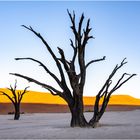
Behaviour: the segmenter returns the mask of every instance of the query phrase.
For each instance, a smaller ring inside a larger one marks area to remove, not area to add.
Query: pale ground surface
[[[100,122],[101,126],[95,129],[91,128],[70,128],[69,124],[70,120],[70,116],[71,117],[69,113],[54,113],[34,114],[29,114],[21,115],[21,117],[19,121],[17,121],[13,120],[13,115],[0,115],[0,139],[99,139],[131,139],[140,139],[140,110],[134,110],[136,111],[116,112],[106,112],[102,118]],[[92,115],[92,113],[86,113],[86,118],[89,119]]]

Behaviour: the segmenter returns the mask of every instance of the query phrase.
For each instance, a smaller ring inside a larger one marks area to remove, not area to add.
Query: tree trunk
[[[85,118],[83,113],[79,113],[79,110],[74,108],[73,107],[73,111],[71,113],[72,116],[71,121],[71,127],[87,127],[88,125],[88,124]]]
[[[103,115],[105,111],[109,101],[109,97],[104,100],[102,104],[100,111],[99,108],[99,102],[100,98],[97,94],[96,99],[96,100],[94,108],[94,113],[93,118],[89,121],[89,125],[93,127],[98,127],[99,125],[99,121],[102,116]]]
[[[15,109],[14,120],[19,120],[20,116],[20,105],[15,105]]]
[[[95,116],[89,121],[89,125],[94,128],[98,127],[99,125],[99,119],[98,115],[96,116]]]
[[[70,123],[71,127],[87,127],[88,125],[88,124],[84,116],[84,112],[83,114],[84,110],[83,103],[83,98],[80,96],[78,96],[74,98],[75,100],[74,104],[73,105],[69,105],[69,106],[71,113],[71,125]]]

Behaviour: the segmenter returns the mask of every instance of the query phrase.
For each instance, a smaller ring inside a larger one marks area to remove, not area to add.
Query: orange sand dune
[[[52,96],[51,94],[47,93],[31,91],[30,91],[26,93],[23,98],[22,102],[25,103],[38,103],[55,104],[66,104],[66,102],[64,100],[57,96]],[[128,95],[112,95],[110,99],[110,100],[109,104],[112,105],[140,105],[140,99],[137,99],[132,97]],[[95,97],[84,97],[84,101],[85,105],[93,105],[95,102]],[[8,98],[4,96],[0,96],[0,102],[4,103],[8,103],[10,102]],[[9,94],[11,93],[6,89],[0,89],[0,91],[3,91]]]
[[[112,95],[110,98],[109,104],[112,105],[140,105],[140,99],[135,98],[128,95]],[[90,105],[94,103],[95,103],[95,97],[84,97],[84,101],[86,105]],[[102,100],[100,103],[101,105]]]
[[[45,92],[47,93],[43,92],[30,91],[26,93],[25,94],[23,97],[22,103],[40,103],[55,104],[66,104],[66,102],[62,99],[60,97],[51,95],[52,94]],[[10,102],[8,98],[4,96],[0,96],[0,102],[7,103],[9,103]],[[5,89],[0,89],[0,91],[3,91],[9,94],[10,95],[12,95],[9,90]]]

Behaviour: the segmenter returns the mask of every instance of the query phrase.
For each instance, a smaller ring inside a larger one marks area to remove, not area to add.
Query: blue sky
[[[0,64],[1,68],[0,77],[0,87],[7,87],[11,84],[14,84],[14,80],[17,78],[19,90],[30,84],[30,90],[46,91],[36,85],[29,83],[23,79],[19,78],[9,75],[10,72],[14,72],[24,74],[57,87],[53,80],[35,63],[28,61],[15,61],[14,58],[17,57],[32,57],[40,60],[46,64],[53,72],[57,74],[57,69],[49,54],[39,39],[30,32],[21,27],[22,24],[27,25],[31,25],[34,29],[42,34],[48,42],[54,51],[59,55],[57,51],[57,45],[64,49],[69,59],[72,55],[72,52],[69,40],[73,35],[70,28],[70,21],[67,12],[67,8],[71,11],[75,10],[77,22],[82,12],[84,12],[86,21],[89,17],[91,19],[92,35],[96,38],[89,42],[87,47],[86,54],[86,62],[92,59],[100,58],[106,55],[106,61],[97,63],[90,66],[87,72],[87,77],[85,89],[85,95],[90,96],[95,96],[102,86],[108,76],[116,64],[121,62],[124,57],[127,57],[128,64],[124,66],[114,78],[114,83],[123,72],[134,73],[139,74],[132,79],[116,92],[115,94],[128,94],[132,96],[140,98],[140,91],[139,87],[140,81],[140,62],[139,64],[140,56],[139,54],[140,50],[140,2],[120,2],[122,1],[114,2],[97,2],[93,1],[85,2],[46,2],[20,2],[16,2],[0,2]]]

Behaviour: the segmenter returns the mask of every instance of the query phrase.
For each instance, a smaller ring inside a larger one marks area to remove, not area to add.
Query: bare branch
[[[124,58],[121,63],[121,65],[123,65],[129,62],[125,62],[126,58]]]
[[[17,92],[18,97],[17,95],[18,99],[18,103],[20,103],[21,92]]]
[[[84,32],[84,37],[83,41],[82,46],[83,47],[85,48],[86,44],[87,44],[88,40],[94,38],[93,36],[89,36],[89,34],[92,29],[92,28],[89,27],[90,19],[88,19],[86,27],[86,31],[85,28],[83,32]]]
[[[27,81],[35,83],[43,87],[44,88],[48,89],[48,88],[53,91],[59,94],[61,94],[61,92],[53,87],[49,85],[42,83],[34,79],[20,74],[15,73],[11,73],[9,74],[14,75],[22,78],[27,80]]]
[[[127,63],[125,60],[127,60],[125,59],[127,58],[123,59],[121,63],[119,64],[121,65],[116,65],[112,72],[109,76],[105,83],[99,92],[96,97],[97,97],[95,103],[95,107],[94,107],[98,113],[94,113],[94,115],[90,122],[94,122],[93,121],[95,117],[97,122],[101,117],[103,114],[106,108],[109,101],[110,97],[114,91],[115,91],[119,88],[125,83],[132,78],[132,77],[136,75],[137,74],[132,74],[132,75],[125,73],[122,75],[114,87],[109,91],[109,88],[112,83],[112,78],[115,74],[123,65]],[[102,97],[104,96],[103,102],[101,108],[99,112],[99,102],[101,98]],[[126,75],[129,76],[129,77],[124,80],[123,80]]]
[[[60,87],[62,87],[60,80],[46,67],[43,63],[35,59],[27,57],[28,58],[15,58],[15,60],[31,60],[40,64],[40,66],[42,66],[49,75],[57,82]]]
[[[17,100],[16,92],[17,84],[17,80],[15,80],[15,84],[14,89],[10,84],[10,88],[6,88],[11,92],[12,92],[15,103],[19,102]]]
[[[77,48],[75,47],[73,42],[71,38],[70,40],[71,44],[69,45],[71,45],[73,49]]]
[[[82,14],[79,22],[78,33],[78,44],[81,45],[81,41],[82,37],[81,33],[82,29],[82,25],[84,18],[84,14]]]
[[[29,87],[30,86],[26,87],[25,87],[24,91],[20,94],[19,98],[19,102],[21,102],[22,99],[24,94],[28,92],[27,90]]]
[[[70,38],[71,44],[71,45],[73,49],[74,53],[73,51],[73,57],[71,61],[71,68],[74,72],[75,71],[75,67],[74,64],[76,59],[77,53],[77,46],[74,46],[74,44],[72,40]]]
[[[106,56],[102,57],[104,58],[92,60],[91,61],[87,63],[85,67],[87,68],[90,64],[101,61],[105,60]]]
[[[69,81],[72,88],[74,88],[74,85],[76,79],[77,81],[75,69],[73,62],[69,63],[69,61],[68,63],[65,57],[64,52],[61,48],[58,47],[59,52],[61,56],[61,60],[64,67],[69,78]]]
[[[107,83],[105,88],[104,89],[105,91],[100,94],[100,98],[102,98],[104,95],[106,97],[109,92],[110,91],[108,91],[111,84],[112,84],[112,80],[109,80]]]
[[[36,32],[31,26],[28,27],[24,25],[22,25],[23,27],[29,30],[34,33],[37,37],[39,37],[46,47],[53,58],[58,64],[57,58],[48,44],[45,40],[41,35],[41,34]]]
[[[130,74],[124,73],[118,81],[114,87],[114,89],[117,88],[117,87],[125,76],[125,75],[129,75],[130,77]]]
[[[3,96],[4,94],[7,98],[8,96],[9,101],[10,100],[14,105],[15,103],[11,97],[6,93],[2,91],[0,91],[0,94],[1,92]]]
[[[59,52],[61,56],[61,61],[64,66],[65,70],[68,71],[69,71],[69,66],[66,64],[70,64],[66,59],[64,53],[63,48],[62,50],[59,46],[58,48]]]
[[[69,11],[68,9],[67,11],[69,16],[72,24],[71,29],[72,29],[74,34],[75,34],[76,39],[78,40],[78,34],[76,29],[75,20],[75,12],[73,10],[73,17]]]
[[[29,30],[34,33],[37,37],[41,39],[41,40],[44,44],[49,52],[56,63],[57,66],[61,77],[62,78],[61,80],[66,86],[66,82],[63,70],[60,63],[54,53],[51,48],[45,40],[41,35],[41,34],[36,32],[31,26],[28,27],[24,25],[22,25],[23,27]]]
[[[136,76],[136,74],[132,74],[131,76],[130,74],[126,74],[126,73],[123,74],[122,77],[118,80],[118,83],[115,85],[115,87],[110,91],[111,94],[112,92],[116,91],[118,89],[125,83],[133,77]],[[129,75],[129,77],[125,80],[123,82],[121,82],[123,79],[125,75]],[[121,83],[120,83],[121,82]]]
[[[54,93],[51,89],[47,88],[46,89],[54,96],[59,96],[57,95],[61,96],[57,93]]]
[[[79,23],[78,32],[79,35],[81,35],[82,25],[84,18],[84,12],[81,16]]]
[[[17,80],[15,80],[14,92],[15,90],[16,92],[17,84]]]

